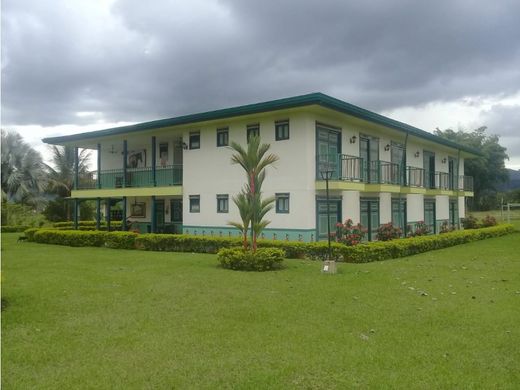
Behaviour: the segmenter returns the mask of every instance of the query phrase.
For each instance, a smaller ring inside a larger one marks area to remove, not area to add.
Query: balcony
[[[461,175],[462,176],[450,175],[449,173],[436,171],[427,171],[422,168],[408,166],[403,170],[400,164],[379,160],[367,162],[359,157],[341,154],[342,155],[324,155],[318,156],[318,168],[325,165],[333,168],[334,172],[332,179],[335,180],[346,181],[370,184],[382,184],[431,189],[451,191],[473,191],[473,177]],[[318,171],[318,178],[320,178]]]
[[[178,186],[182,185],[183,168],[182,164],[160,167],[156,167],[155,184],[153,178],[153,171],[151,167],[143,168],[130,168],[126,170],[126,177],[123,169],[104,170],[100,172],[99,180],[98,182],[97,172],[92,172],[79,178],[77,189],[81,190],[88,189],[103,189],[126,188],[153,187]]]

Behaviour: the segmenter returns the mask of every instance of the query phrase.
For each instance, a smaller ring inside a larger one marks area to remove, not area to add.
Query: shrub
[[[465,230],[466,229],[476,229],[479,227],[477,219],[471,215],[466,216],[468,217],[462,219],[462,224]]]
[[[219,249],[233,247],[242,245],[242,239],[238,238],[228,238],[201,236],[162,234],[142,234],[135,238],[136,247],[143,250],[162,251],[188,252],[205,253],[217,253]]]
[[[387,241],[395,239],[400,238],[402,234],[402,230],[398,227],[394,227],[392,223],[385,223],[387,224],[380,225],[378,229],[377,230],[377,239],[380,241]]]
[[[117,249],[135,249],[135,239],[138,234],[133,232],[125,232],[115,231],[113,232],[109,232],[105,233],[105,246],[110,248]]]
[[[24,231],[25,235],[26,236],[28,241],[34,241],[34,234],[41,229],[36,228],[29,228]]]
[[[449,224],[448,221],[443,221],[442,225],[441,223],[440,232],[442,234],[447,233],[455,230],[455,226]]]
[[[418,221],[415,226],[415,230],[412,230],[410,226],[408,226],[408,237],[412,237],[421,236],[427,235],[430,231],[428,227],[425,223],[424,221]]]
[[[223,268],[248,271],[266,271],[280,268],[284,258],[285,258],[285,253],[283,250],[275,248],[259,248],[254,252],[240,248],[225,248],[218,251],[217,258]]]
[[[0,230],[2,234],[3,233],[23,232],[26,230],[30,227],[26,225],[14,225],[10,226],[1,226]]]
[[[481,224],[483,228],[484,227],[487,227],[496,226],[497,224],[496,218],[490,215],[486,215],[482,220]]]
[[[67,246],[78,247],[92,246],[97,247],[105,245],[105,232],[95,231],[62,230],[48,229],[42,229],[35,232],[34,233],[31,240],[39,243],[63,245]]]
[[[339,222],[336,225],[337,230],[335,234],[336,243],[337,242],[350,246],[356,245],[360,243],[364,237],[367,231],[363,228],[361,224],[354,225],[352,219],[348,218],[343,224]]]

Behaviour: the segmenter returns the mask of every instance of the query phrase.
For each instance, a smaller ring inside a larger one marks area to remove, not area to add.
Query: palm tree
[[[228,222],[229,225],[236,227],[240,231],[243,238],[243,246],[245,251],[248,246],[248,242],[247,235],[251,219],[251,209],[246,192],[242,192],[232,197],[233,201],[239,210],[240,216],[242,222]]]
[[[72,217],[72,211],[69,202],[63,199],[69,197],[74,186],[74,179],[75,173],[74,169],[75,159],[75,147],[66,145],[64,146],[51,146],[52,160],[52,166],[46,165],[49,180],[48,191],[56,195],[58,199],[54,200],[45,211],[47,218],[51,220],[55,219],[62,220],[65,218],[70,221]],[[83,149],[78,156],[78,169],[80,177],[88,173],[88,166],[91,154],[89,150]]]
[[[8,131],[1,130],[1,179],[2,199],[11,202],[27,204],[39,209],[46,202],[43,194],[46,184],[46,179],[44,169],[44,165],[41,155],[28,144],[23,139],[17,132]]]
[[[75,174],[74,170],[75,158],[75,150],[73,146],[66,145],[64,146],[53,146],[51,147],[52,157],[52,163],[54,167],[47,165],[47,169],[49,174],[49,190],[61,197],[69,197],[74,185],[74,178]],[[80,177],[88,173],[88,165],[90,160],[91,154],[87,149],[82,149],[78,156],[78,169]]]
[[[273,154],[267,154],[270,148],[270,144],[260,144],[260,137],[254,136],[249,139],[247,150],[240,145],[234,142],[231,143],[231,147],[236,153],[231,156],[231,163],[240,165],[244,169],[247,179],[247,184],[240,194],[234,198],[235,203],[239,209],[242,218],[241,231],[244,236],[244,245],[246,245],[247,230],[251,225],[252,245],[252,250],[256,252],[257,242],[257,238],[263,230],[270,222],[263,219],[267,212],[272,209],[273,198],[262,200],[261,189],[266,174],[265,169],[279,160],[279,157]],[[233,226],[237,226],[236,222]]]

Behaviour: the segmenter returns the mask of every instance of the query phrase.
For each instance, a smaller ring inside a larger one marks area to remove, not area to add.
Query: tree
[[[40,209],[45,202],[44,191],[47,181],[45,176],[44,165],[41,155],[27,143],[23,139],[18,133],[10,131],[5,131],[1,129],[1,177],[2,199],[6,201],[29,205],[36,209]]]
[[[464,167],[465,165],[464,174],[472,176],[474,181],[474,195],[473,204],[476,209],[485,210],[496,207],[498,186],[508,181],[508,173],[504,161],[509,158],[506,152],[507,149],[499,144],[499,136],[486,134],[487,128],[483,126],[476,129],[471,132],[465,132],[460,130],[456,132],[450,129],[442,130],[436,129],[435,134],[444,138],[473,148],[481,152],[483,156],[465,160]]]
[[[257,238],[263,230],[270,222],[264,219],[267,212],[272,209],[274,201],[272,197],[265,199],[262,198],[261,188],[266,176],[265,169],[279,160],[278,156],[271,154],[267,154],[270,148],[270,144],[260,144],[260,137],[254,136],[249,139],[247,150],[240,145],[234,142],[231,143],[231,148],[236,152],[232,155],[231,160],[232,164],[238,164],[243,168],[246,174],[247,182],[241,192],[237,196],[233,197],[233,201],[237,206],[241,215],[242,223],[230,222],[230,225],[234,226],[240,229],[244,239],[244,249],[247,249],[247,233],[250,226],[251,228],[251,249],[256,252],[257,242]]]
[[[47,190],[56,197],[48,205],[44,211],[44,215],[51,221],[60,221],[72,219],[72,212],[69,201],[64,198],[70,197],[74,184],[74,180],[75,172],[74,168],[75,160],[75,150],[73,146],[51,146],[52,160],[52,166],[46,165],[49,183]],[[82,149],[78,156],[78,170],[80,177],[88,173],[88,166],[91,154],[87,149]],[[88,203],[82,202],[80,206],[80,214],[83,219],[90,219],[93,215],[93,207]]]

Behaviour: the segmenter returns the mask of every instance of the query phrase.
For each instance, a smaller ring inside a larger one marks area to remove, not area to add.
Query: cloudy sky
[[[498,134],[510,157],[507,166],[520,170],[520,1],[439,0],[430,2],[411,0],[256,1],[238,0],[153,0],[2,0],[2,128],[17,130],[41,151],[46,151],[39,140],[45,136],[69,134],[319,91],[430,131],[447,128],[471,130],[486,125],[490,133]]]

